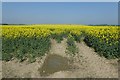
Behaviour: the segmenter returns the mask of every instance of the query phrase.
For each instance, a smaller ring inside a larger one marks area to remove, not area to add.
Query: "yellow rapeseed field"
[[[6,47],[9,46],[10,46],[10,40],[20,39],[23,38],[27,39],[28,38],[34,38],[36,40],[37,38],[41,39],[39,38],[43,38],[45,39],[47,37],[52,38],[62,36],[63,37],[67,36],[66,37],[66,39],[68,35],[74,36],[73,37],[74,39],[78,41],[79,41],[80,37],[84,35],[85,39],[84,41],[90,46],[96,49],[96,51],[100,52],[100,54],[102,53],[105,57],[109,57],[113,56],[115,57],[119,57],[118,49],[119,39],[120,41],[118,34],[119,36],[119,30],[118,26],[94,26],[78,25],[49,25],[43,24],[45,25],[3,25],[2,28],[2,37],[4,42],[5,40],[8,44],[9,45],[5,45]],[[5,50],[2,50],[6,53],[9,53],[5,51],[8,50],[4,47],[3,49]],[[17,50],[13,50],[13,52],[15,51]],[[26,44],[25,42],[24,44]],[[54,34],[54,37],[53,36]],[[3,45],[4,46],[4,43]]]
[[[71,31],[69,32],[77,35],[80,35],[82,30],[83,31],[84,31],[89,34],[93,36],[100,37],[98,38],[104,39],[106,38],[107,39],[111,38],[116,40],[117,38],[118,40],[118,27],[114,26],[92,26],[76,25],[28,25],[18,26],[20,25],[16,26],[17,25],[13,26],[15,25],[11,26],[12,25],[8,26],[3,26],[2,29],[2,36],[5,37],[9,38],[12,37],[10,38],[22,37],[22,36],[26,37],[30,37],[34,36],[38,37],[42,36],[43,37],[50,35],[53,33],[60,34],[60,33],[64,33],[66,31]],[[110,35],[107,35],[108,34]]]

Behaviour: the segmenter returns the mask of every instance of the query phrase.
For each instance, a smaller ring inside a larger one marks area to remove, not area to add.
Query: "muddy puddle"
[[[60,56],[55,54],[51,54],[47,56],[41,68],[39,68],[40,75],[43,76],[47,76],[51,74],[56,72],[61,71],[69,70],[70,68],[70,63],[69,59],[68,59],[65,57]]]

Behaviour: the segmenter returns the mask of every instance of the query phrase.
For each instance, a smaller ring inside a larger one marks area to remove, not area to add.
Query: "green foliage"
[[[103,40],[102,41],[98,38],[94,36],[88,35],[84,38],[86,39],[84,40],[87,44],[89,46],[94,48],[96,52],[98,52],[100,56],[103,56],[109,59],[114,58],[119,58],[120,57],[119,48],[120,41],[114,41],[113,39],[109,39],[109,41]],[[116,43],[115,44],[115,42],[116,42]]]
[[[67,39],[67,53],[71,54],[72,55],[76,55],[74,54],[78,52],[78,48],[76,46],[74,41],[75,41],[72,35],[69,35]]]
[[[56,34],[54,34],[50,36],[57,41],[59,43],[61,43],[62,39],[63,41],[64,34],[58,34],[60,35]]]
[[[21,38],[11,39],[3,38],[2,44],[3,42],[2,50],[2,54],[3,60],[8,60],[6,61],[10,60],[15,57],[16,58],[20,60],[21,61],[23,61],[27,59],[28,58],[30,58],[31,61],[36,61],[32,59],[35,59],[37,57],[42,56],[49,51],[50,47],[50,37],[41,38],[40,36],[39,38],[33,37],[29,38],[19,37]]]

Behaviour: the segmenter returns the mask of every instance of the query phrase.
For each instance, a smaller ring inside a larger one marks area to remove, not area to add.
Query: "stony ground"
[[[71,64],[75,66],[71,70],[65,71],[59,71],[49,75],[50,76],[45,76],[48,78],[80,78],[118,78],[118,65],[117,60],[108,60],[103,57],[101,57],[91,48],[87,46],[84,42],[78,43],[76,43],[77,46],[79,50],[78,54],[73,57],[70,56],[65,53],[66,51],[66,47],[67,47],[66,43],[66,39],[64,39],[61,43],[57,43],[55,40],[51,40],[52,46],[49,54],[56,54],[67,58],[72,60],[74,62]],[[43,56],[45,57],[39,58],[38,58],[36,62],[32,63],[28,63],[27,61],[20,63],[16,60],[11,61],[7,62],[1,61],[0,66],[2,65],[2,77],[17,77],[22,78],[20,77],[31,78],[40,78],[43,76],[40,76],[39,68],[41,67],[44,62],[45,59],[47,55]],[[0,73],[1,75],[1,71],[0,69]]]

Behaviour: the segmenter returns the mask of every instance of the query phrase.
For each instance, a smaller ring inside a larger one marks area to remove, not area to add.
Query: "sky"
[[[3,2],[119,2],[119,0],[0,0]]]
[[[118,3],[116,2],[3,2],[2,5],[2,23],[13,24],[87,24],[85,25],[91,24],[95,25],[96,24],[102,24],[117,25],[118,23]]]

